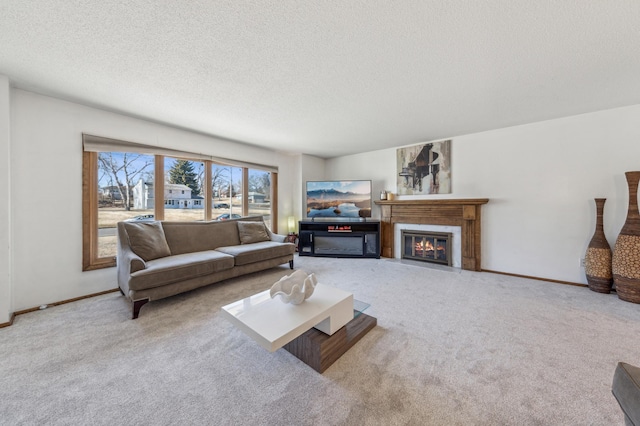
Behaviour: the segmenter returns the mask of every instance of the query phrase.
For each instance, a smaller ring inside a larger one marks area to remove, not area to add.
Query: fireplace
[[[465,270],[481,271],[481,226],[482,222],[481,207],[489,201],[488,199],[437,199],[433,200],[419,199],[406,200],[378,200],[374,203],[380,207],[381,213],[381,256],[392,258],[396,252],[394,248],[400,241],[396,243],[394,237],[396,225],[401,224],[426,225],[460,227],[461,237],[461,268]]]
[[[402,230],[401,236],[402,246],[401,258],[440,264],[451,266],[453,254],[451,247],[452,233],[425,232],[414,230]]]

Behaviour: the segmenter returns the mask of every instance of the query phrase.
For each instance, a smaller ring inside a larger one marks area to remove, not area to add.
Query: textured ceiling
[[[634,0],[450,0],[354,1],[228,0],[159,1],[155,0],[1,0],[0,5],[0,73],[8,76],[15,87],[196,131],[287,152],[300,152],[325,157],[375,150],[633,104],[640,104],[640,1]]]

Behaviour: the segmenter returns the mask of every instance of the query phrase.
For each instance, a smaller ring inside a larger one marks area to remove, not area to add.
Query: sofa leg
[[[139,312],[142,306],[149,302],[149,301],[148,297],[147,299],[143,299],[134,301],[133,304],[133,308],[132,319],[137,319],[139,315]]]
[[[290,269],[293,270],[294,268],[294,262],[295,261],[291,260],[289,262]]]

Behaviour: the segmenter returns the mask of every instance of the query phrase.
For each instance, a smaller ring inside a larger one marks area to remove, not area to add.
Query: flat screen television
[[[371,217],[372,189],[372,184],[371,180],[338,180],[334,181],[306,181],[306,209],[308,218],[364,218]]]

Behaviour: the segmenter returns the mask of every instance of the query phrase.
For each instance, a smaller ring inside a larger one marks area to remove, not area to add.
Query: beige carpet
[[[613,370],[619,359],[640,366],[640,306],[620,301],[615,294],[601,295],[584,288],[490,274],[454,271],[408,265],[393,260],[296,258],[296,267],[316,274],[320,282],[352,291],[357,299],[371,303],[368,313],[378,318],[378,326],[323,374],[319,374],[282,349],[269,354],[220,315],[220,306],[265,289],[290,270],[285,266],[145,305],[138,320],[129,320],[130,306],[118,292],[18,316],[13,325],[0,331],[0,424],[103,425],[168,425],[179,424],[238,425],[623,425],[622,414],[610,391]]]

